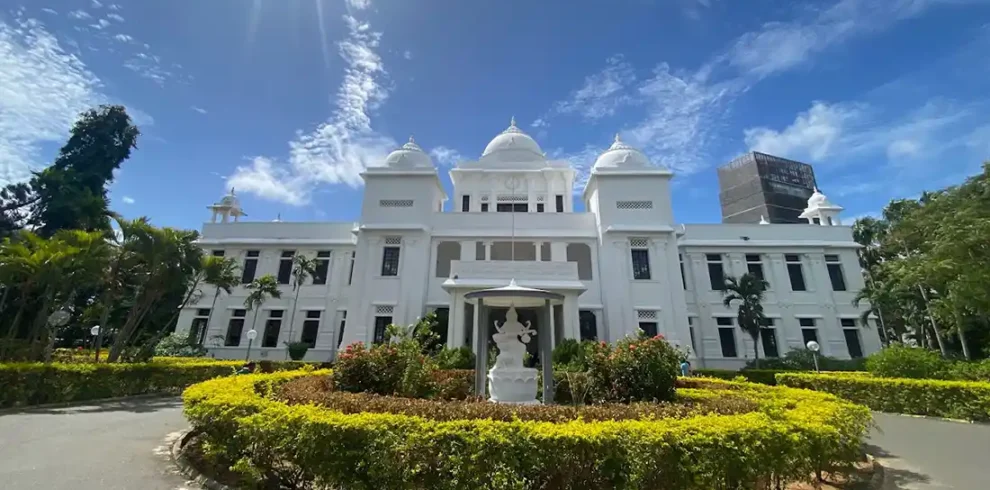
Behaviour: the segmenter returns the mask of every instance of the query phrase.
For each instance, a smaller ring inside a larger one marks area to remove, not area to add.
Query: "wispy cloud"
[[[625,61],[620,54],[607,59],[605,68],[601,71],[586,78],[582,86],[571,94],[566,100],[558,102],[554,108],[555,112],[561,114],[577,113],[586,119],[594,120],[613,115],[617,109],[632,102],[636,99],[625,89],[636,81],[636,75],[631,64]]]
[[[83,10],[77,10],[71,11],[68,15],[72,18],[82,20],[90,19],[93,17],[89,13]]]
[[[122,16],[116,13],[110,13],[106,15],[107,20],[108,19],[113,20],[117,22],[123,23],[125,20]]]
[[[99,19],[96,24],[92,24],[89,26],[95,29],[100,30],[101,30],[111,25],[109,21],[105,19]]]
[[[103,6],[103,4],[98,0],[91,0],[91,4],[92,8],[97,9],[102,8]]]
[[[118,34],[114,36],[114,39],[121,42],[128,43],[132,42],[134,40],[132,36],[125,34]]]
[[[403,53],[403,55],[404,59],[408,60],[412,60],[413,56],[412,52],[409,50],[405,50]]]
[[[10,24],[0,18],[0,93],[4,94],[0,99],[0,185],[29,178],[29,172],[40,167],[39,145],[49,142],[58,142],[64,139],[79,112],[104,100],[99,93],[100,81],[78,58],[65,52],[57,38],[36,20],[16,17]]]
[[[863,116],[863,108],[853,105],[834,104],[830,105],[823,102],[814,102],[809,110],[799,114],[791,125],[779,131],[764,127],[749,128],[744,131],[744,140],[748,147],[753,150],[796,159],[807,159],[817,163],[829,156],[833,148],[850,124]]]
[[[208,113],[209,112],[205,109],[197,106],[192,106],[191,109],[196,112],[204,115]]]
[[[393,139],[374,130],[371,121],[371,113],[388,99],[389,91],[381,80],[388,75],[377,51],[382,33],[372,31],[370,24],[347,14],[344,19],[348,35],[338,43],[338,50],[346,65],[342,82],[336,93],[336,109],[328,119],[311,132],[299,134],[289,145],[289,156],[285,163],[266,157],[253,158],[251,165],[238,167],[227,184],[268,199],[298,205],[307,203],[315,186],[323,183],[334,184],[342,183],[354,187],[361,185],[360,173],[370,166],[380,165],[390,150],[397,146]],[[352,0],[348,3],[352,9],[364,9],[370,6],[369,2],[358,2]]]
[[[362,10],[367,9],[371,4],[371,0],[346,0],[348,6],[355,9]]]
[[[46,13],[54,15],[58,15],[58,13],[56,10],[49,8],[42,8],[41,11]]]
[[[463,160],[462,154],[460,154],[457,150],[443,146],[439,146],[434,148],[430,151],[430,155],[438,162],[442,165],[449,166],[453,165],[459,161]]]
[[[127,196],[123,196],[121,200],[122,200],[123,203],[128,204],[134,204],[135,202],[135,200],[131,197]]]

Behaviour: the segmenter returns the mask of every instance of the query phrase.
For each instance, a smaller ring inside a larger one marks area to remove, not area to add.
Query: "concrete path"
[[[200,489],[175,473],[169,461],[170,448],[163,444],[166,437],[189,426],[181,414],[181,399],[173,398],[148,398],[123,402],[106,402],[63,408],[35,409],[19,412],[0,414],[0,489],[9,490],[160,490]]]
[[[886,490],[933,490],[937,489],[974,490],[990,488],[990,425],[973,424],[873,413],[878,426],[871,435],[867,452],[878,458],[886,470]]]

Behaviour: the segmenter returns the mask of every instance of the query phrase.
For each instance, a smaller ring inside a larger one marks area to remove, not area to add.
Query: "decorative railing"
[[[552,280],[578,280],[577,262],[521,261],[451,261],[451,277],[455,276],[460,279],[501,279],[508,280],[512,279],[521,280],[533,279]]]

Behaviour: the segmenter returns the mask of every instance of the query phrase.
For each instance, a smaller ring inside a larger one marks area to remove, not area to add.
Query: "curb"
[[[963,424],[978,425],[990,425],[990,422],[976,421],[964,419],[947,418],[943,417],[923,415],[909,414],[890,412],[874,411],[874,413],[880,413],[880,414],[897,416],[911,418],[925,419],[929,420],[950,422]]]
[[[868,488],[872,490],[879,490],[883,488],[885,481],[885,469],[873,455],[867,455],[868,459],[872,462],[874,470],[873,476],[868,483]]]
[[[186,429],[180,433],[171,447],[170,452],[170,459],[181,475],[209,490],[239,490],[235,488],[228,486],[208,477],[197,470],[188,460],[183,454],[181,450],[185,445],[188,440],[193,434],[192,429]]]
[[[146,394],[107,398],[97,398],[97,399],[50,403],[46,404],[18,406],[14,407],[0,408],[0,415],[28,412],[35,410],[40,410],[58,408],[65,408],[105,403],[111,403],[127,401],[137,401],[147,399],[176,397],[180,394],[166,393],[151,393]]]

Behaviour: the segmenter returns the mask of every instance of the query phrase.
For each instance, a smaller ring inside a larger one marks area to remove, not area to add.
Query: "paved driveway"
[[[976,490],[990,488],[990,425],[970,424],[874,413],[878,427],[871,436],[868,451],[879,459],[886,468],[886,490],[933,490],[937,489]]]
[[[0,489],[9,490],[157,490],[199,489],[173,472],[168,460],[168,448],[162,444],[167,435],[189,426],[181,414],[181,401],[177,398],[148,398],[124,402],[102,403],[54,409],[38,409],[0,415]]]

